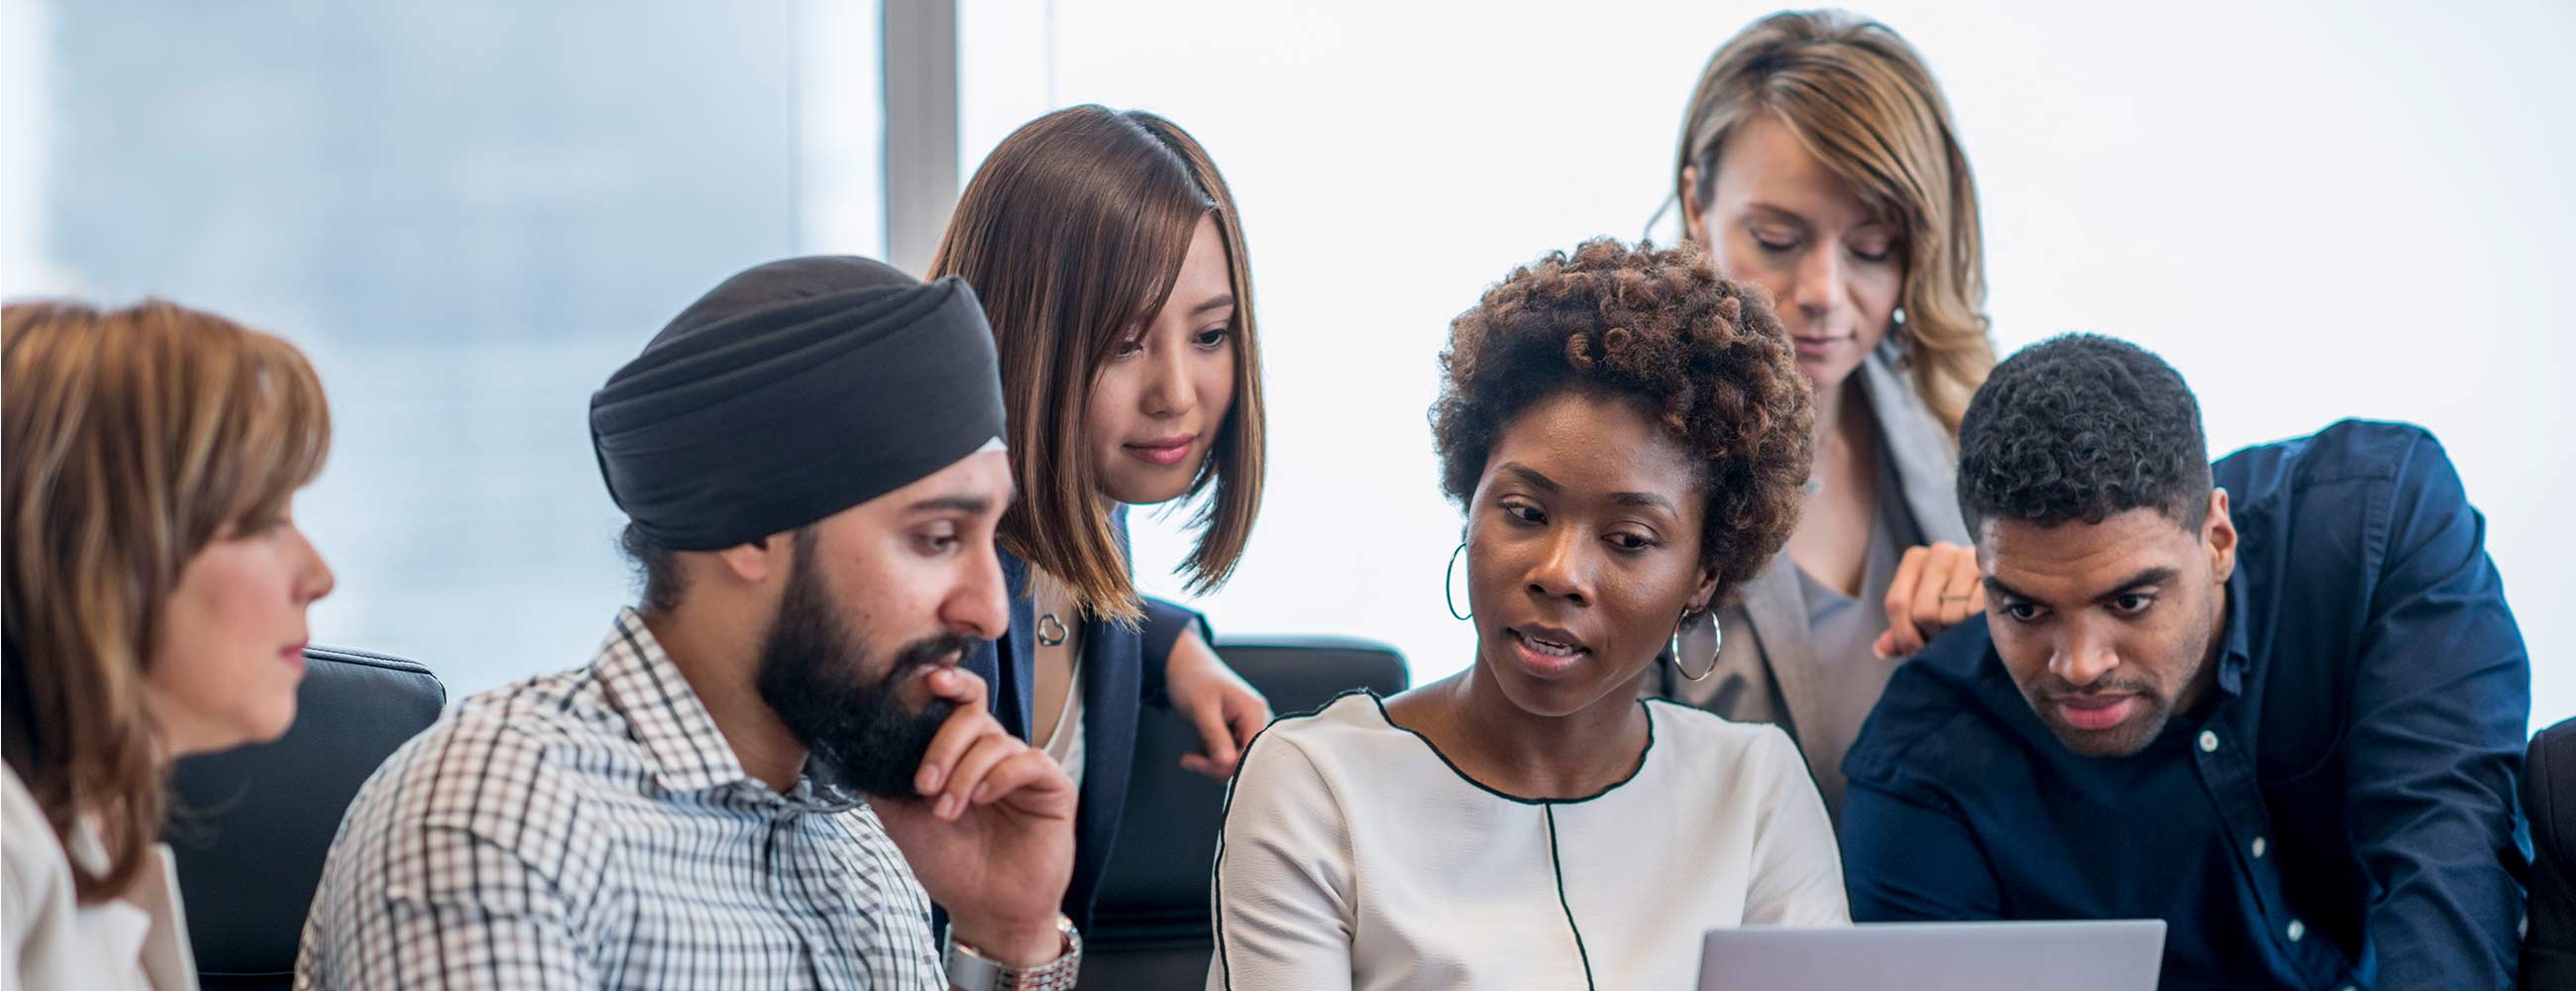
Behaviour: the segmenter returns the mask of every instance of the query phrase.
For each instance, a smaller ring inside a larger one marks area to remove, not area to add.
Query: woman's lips
[[[280,649],[281,659],[300,671],[305,667],[304,651],[309,645],[309,641],[289,645]]]
[[[1506,630],[1513,658],[1521,669],[1535,677],[1552,680],[1568,674],[1590,656],[1587,648],[1534,639],[1516,630]]]
[[[1161,466],[1169,466],[1177,464],[1184,460],[1190,452],[1197,439],[1196,434],[1159,439],[1144,443],[1130,443],[1121,446],[1128,454],[1150,464]]]
[[[1852,338],[1846,335],[1825,337],[1793,336],[1792,340],[1798,356],[1805,358],[1817,358],[1827,356]]]

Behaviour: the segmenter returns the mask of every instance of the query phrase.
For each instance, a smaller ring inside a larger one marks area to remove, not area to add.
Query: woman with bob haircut
[[[1839,811],[1845,783],[1838,766],[1897,664],[1941,630],[1983,610],[1983,591],[1954,496],[1957,426],[1968,399],[1992,366],[1976,188],[1944,97],[1917,52],[1891,29],[1838,11],[1776,13],[1749,26],[1713,55],[1684,115],[1673,186],[1688,240],[1702,246],[1723,276],[1767,291],[1816,395],[1815,472],[1785,553],[1746,586],[1742,604],[1714,617],[1725,648],[1706,679],[1664,677],[1659,690],[1732,719],[1778,723],[1798,742],[1830,808]],[[1712,632],[1705,625],[1686,638],[1704,649]]]
[[[1267,703],[1214,655],[1201,621],[1186,609],[1138,596],[1129,559],[1125,507],[1196,499],[1197,546],[1182,568],[1193,591],[1212,590],[1229,576],[1244,550],[1261,500],[1264,446],[1258,351],[1244,239],[1231,193],[1204,149],[1183,129],[1154,114],[1084,105],[1053,112],[1021,127],[998,145],[965,188],[933,263],[931,277],[959,275],[979,294],[995,336],[1009,424],[1008,449],[1018,496],[997,532],[1012,605],[1009,633],[965,662],[990,684],[993,713],[1010,731],[1055,756],[1080,790],[1075,863],[1064,912],[1083,927],[1120,824],[1142,701],[1163,700],[1198,728],[1205,744],[1181,766],[1220,779],[1232,774],[1240,748],[1268,721]]]
[[[311,366],[290,344],[219,317],[155,300],[127,309],[103,311],[75,303],[12,304],[0,311],[0,444],[4,450],[5,556],[5,720],[0,726],[8,780],[0,789],[0,848],[5,850],[0,983],[22,988],[196,988],[194,969],[162,829],[167,771],[175,759],[278,738],[293,721],[310,605],[332,589],[333,576],[289,516],[291,497],[321,470],[331,433],[325,397]]]
[[[1641,685],[1666,664],[1702,673],[1714,659],[1677,643],[1680,633],[1765,567],[1793,527],[1809,465],[1810,396],[1785,333],[1758,293],[1717,277],[1696,249],[1653,250],[1599,239],[1516,270],[1453,323],[1433,425],[1445,490],[1467,517],[1452,570],[1465,572],[1463,609],[1477,647],[1465,671],[1387,699],[1353,691],[1312,714],[1281,718],[1252,743],[1229,796],[1215,871],[1216,947],[1210,989],[1679,988],[1695,986],[1703,931],[1740,925],[1837,925],[1848,917],[1834,832],[1795,748],[1777,727],[1729,723],[1700,709],[1639,697]]]

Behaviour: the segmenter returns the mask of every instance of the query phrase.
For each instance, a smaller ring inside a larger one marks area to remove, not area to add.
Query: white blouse
[[[1084,714],[1085,670],[1078,652],[1070,670],[1066,697],[1061,707],[1058,719],[1041,750],[1059,764],[1078,795],[1082,786],[1086,760]]]
[[[71,852],[57,841],[36,800],[13,771],[0,771],[0,870],[0,928],[5,928],[5,944],[0,944],[0,989],[11,991],[78,988],[99,991],[196,989],[197,982],[167,846],[154,846],[131,888],[119,897],[84,905],[76,902],[70,857],[76,856],[91,870],[103,868],[106,856],[93,828],[75,828]]]
[[[1391,724],[1377,696],[1355,691],[1309,715],[1280,718],[1254,740],[1230,791],[1213,879],[1218,943],[1206,987],[1213,989],[1693,989],[1706,930],[1749,924],[1847,925],[1848,910],[1834,833],[1801,756],[1776,726],[1730,723],[1701,710],[1652,700],[1645,758],[1633,776],[1588,798],[1531,802],[1469,780],[1422,736]]]

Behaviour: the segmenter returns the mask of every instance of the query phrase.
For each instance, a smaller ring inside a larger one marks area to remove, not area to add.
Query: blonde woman
[[[293,721],[310,605],[330,591],[334,577],[290,518],[291,497],[321,469],[330,436],[327,406],[315,373],[292,345],[216,316],[157,301],[110,312],[70,303],[13,304],[0,311],[0,449],[5,449],[5,687],[5,784],[0,784],[5,885],[0,887],[0,981],[12,988],[195,988],[195,974],[166,849],[159,846],[166,772],[173,759],[279,737]]]
[[[1673,179],[1687,239],[1703,246],[1726,278],[1766,289],[1790,335],[1799,368],[1815,390],[1814,465],[1798,524],[1781,554],[1745,588],[1742,604],[1717,614],[1718,659],[1711,669],[1666,673],[1662,691],[1732,719],[1778,723],[1796,739],[1829,806],[1838,814],[1844,789],[1839,764],[1895,667],[1933,635],[1984,607],[1953,492],[1956,431],[1967,400],[1994,362],[1983,306],[1982,248],[1975,186],[1943,96],[1918,54],[1890,28],[1840,12],[1776,13],[1748,27],[1718,51],[1704,70],[1685,117]],[[1684,656],[1708,657],[1706,622],[1685,639]]]

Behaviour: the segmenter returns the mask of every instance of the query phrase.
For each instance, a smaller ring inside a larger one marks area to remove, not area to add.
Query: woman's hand
[[[1884,604],[1889,626],[1872,647],[1881,659],[1905,656],[1921,651],[1935,636],[1986,608],[1986,598],[1973,547],[1943,542],[1907,549],[1891,582]]]
[[[1174,710],[1200,730],[1204,749],[1181,757],[1180,767],[1220,781],[1232,776],[1244,747],[1270,721],[1271,713],[1265,698],[1225,664],[1195,630],[1182,633],[1166,661],[1165,690]]]

